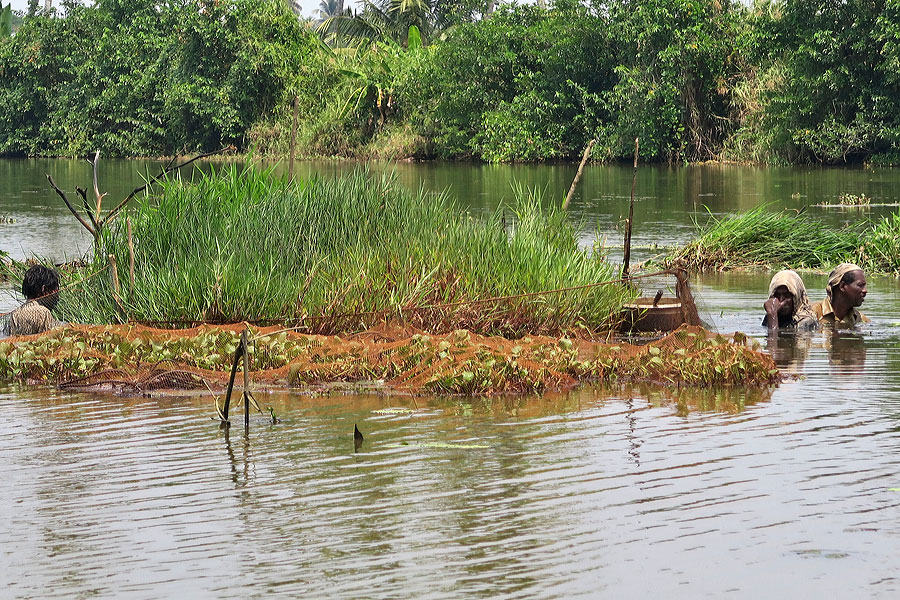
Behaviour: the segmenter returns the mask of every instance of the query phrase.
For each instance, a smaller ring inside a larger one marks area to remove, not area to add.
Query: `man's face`
[[[772,293],[772,297],[782,302],[777,314],[782,317],[788,317],[792,315],[794,311],[794,298],[786,286],[782,285],[776,288]]]
[[[854,280],[849,283],[841,283],[839,287],[840,291],[845,295],[850,302],[851,306],[856,307],[860,306],[863,302],[867,294],[867,284],[865,276],[862,270],[851,271],[854,276]]]

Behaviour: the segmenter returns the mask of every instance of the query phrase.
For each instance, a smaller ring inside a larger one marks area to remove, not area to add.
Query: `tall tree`
[[[362,0],[362,9],[352,13],[349,9],[320,21],[318,31],[328,44],[337,47],[343,45],[357,46],[376,41],[390,40],[404,45],[408,44],[407,36],[412,26],[426,43],[433,39],[442,31],[455,24],[472,21],[487,10],[485,0]],[[329,4],[335,0],[322,0],[320,7]]]
[[[10,37],[12,34],[12,14],[11,3],[4,7],[0,1],[0,38]]]
[[[317,12],[320,22],[330,18],[339,16],[345,13],[343,0],[321,0]]]

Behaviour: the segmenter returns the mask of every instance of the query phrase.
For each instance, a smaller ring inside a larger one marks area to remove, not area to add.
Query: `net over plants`
[[[250,378],[255,388],[308,388],[335,382],[354,384],[377,382],[388,390],[406,393],[455,393],[478,394],[517,393],[569,388],[585,381],[646,381],[678,386],[763,385],[776,382],[780,375],[771,357],[754,349],[742,333],[728,338],[688,325],[658,340],[643,345],[607,343],[563,337],[529,336],[513,339],[478,335],[462,329],[435,336],[408,326],[388,325],[345,336],[310,335],[275,327],[217,326],[207,325],[190,329],[166,330],[134,325],[110,326],[69,326],[38,335],[0,341],[0,380],[42,382],[72,389],[141,393],[163,389],[224,389],[244,330],[249,334]]]

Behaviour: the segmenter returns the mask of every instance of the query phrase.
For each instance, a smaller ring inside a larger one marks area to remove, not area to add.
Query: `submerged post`
[[[631,245],[633,218],[634,196],[638,164],[639,138],[635,137],[635,147],[633,169],[633,179],[632,184],[628,218],[626,226],[624,245],[623,261],[622,278],[627,278],[629,273],[629,269]]]
[[[224,406],[220,414],[220,418],[226,426],[231,423],[228,420],[230,404],[239,363],[243,360],[243,388],[242,395],[244,403],[244,417],[245,429],[249,431],[249,405],[252,399],[252,396],[249,390],[249,362],[250,358],[249,347],[249,331],[246,327],[242,332],[239,344],[235,351],[228,384],[225,395]]]
[[[249,432],[249,410],[250,404],[249,381],[249,360],[248,335],[248,330],[245,328],[241,336],[241,345],[243,357],[243,388],[244,416],[245,430]]]
[[[225,423],[229,423],[228,418],[231,398],[238,365],[243,353],[244,347],[242,342],[238,346],[235,352],[233,361],[228,385],[226,391],[223,410],[222,411],[223,420]]]

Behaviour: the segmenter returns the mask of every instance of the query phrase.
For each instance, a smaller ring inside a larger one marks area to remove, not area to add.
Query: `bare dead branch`
[[[96,200],[96,209],[95,213],[96,219],[100,219],[102,201],[102,197],[106,195],[99,192],[98,179],[98,166],[100,151],[97,150],[92,162],[93,172],[93,183]]]
[[[81,216],[73,206],[65,194],[56,184],[50,175],[46,173],[46,176],[51,186],[54,190],[61,198],[67,207],[73,215],[90,233],[96,239],[97,235],[97,231]]]

